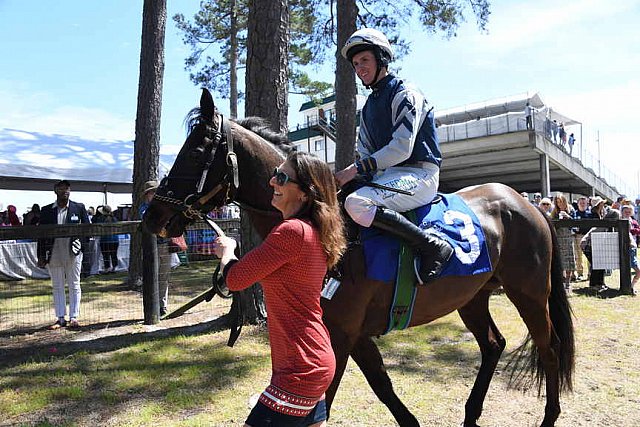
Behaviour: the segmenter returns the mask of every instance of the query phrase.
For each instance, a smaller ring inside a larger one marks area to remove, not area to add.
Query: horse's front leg
[[[351,350],[355,343],[357,334],[346,331],[337,323],[333,322],[331,318],[325,318],[324,322],[330,333],[331,343],[334,353],[336,361],[336,365],[334,377],[330,385],[325,393],[325,397],[327,416],[330,417],[331,407],[345,370]],[[331,310],[325,309],[325,315]]]
[[[356,343],[351,352],[352,357],[364,375],[375,394],[389,409],[398,423],[401,427],[410,426],[419,426],[419,422],[401,401],[394,391],[391,381],[387,373],[379,350],[377,346],[373,341],[371,337],[366,336],[362,336]]]

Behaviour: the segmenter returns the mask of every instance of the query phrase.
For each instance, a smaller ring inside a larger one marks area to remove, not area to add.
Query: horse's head
[[[144,216],[144,223],[149,231],[170,236],[181,235],[187,225],[211,210],[222,206],[232,197],[232,193],[238,186],[237,162],[233,150],[229,149],[232,139],[229,122],[216,112],[212,97],[208,90],[203,89],[199,108],[194,109],[189,116],[189,134],[168,175],[161,182],[151,203]]]

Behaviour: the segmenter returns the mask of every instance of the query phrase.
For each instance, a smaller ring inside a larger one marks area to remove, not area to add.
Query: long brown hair
[[[337,264],[346,247],[346,239],[344,233],[344,224],[337,198],[337,186],[332,172],[328,165],[313,154],[302,152],[291,152],[287,159],[294,169],[301,188],[307,196],[307,202],[298,215],[308,217],[318,229],[322,246],[327,258],[327,265],[330,269]]]
[[[573,210],[573,208],[569,203],[565,196],[561,194],[557,194],[554,199],[554,207],[551,213],[551,218],[558,219],[561,211],[563,211],[571,215]]]

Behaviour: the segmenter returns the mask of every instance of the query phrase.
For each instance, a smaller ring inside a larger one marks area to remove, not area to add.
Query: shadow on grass
[[[397,370],[404,373],[428,373],[430,380],[445,382],[451,377],[470,372],[475,376],[480,360],[480,352],[471,333],[463,326],[454,322],[438,322],[440,323],[419,326],[397,334],[392,333],[377,341],[387,367],[391,370]],[[473,347],[462,345],[465,343],[474,343]],[[454,374],[452,368],[459,372]]]
[[[215,402],[220,393],[233,392],[237,382],[252,377],[269,366],[268,347],[262,330],[247,333],[262,346],[262,350],[254,349],[237,351],[226,346],[223,340],[193,341],[182,339],[184,337],[226,330],[226,319],[222,318],[194,326],[173,328],[144,333],[107,337],[79,343],[70,343],[59,346],[55,355],[33,352],[28,361],[37,362],[39,358],[47,363],[31,363],[10,371],[2,387],[19,390],[22,395],[30,396],[43,402],[27,411],[17,412],[14,421],[28,420],[27,425],[106,425],[110,417],[138,405],[146,411],[175,413],[199,411]],[[33,424],[34,418],[45,424]],[[129,347],[130,351],[115,351]],[[96,353],[104,353],[97,358]]]
[[[392,333],[377,341],[386,366],[393,377],[395,371],[402,375],[422,375],[430,381],[446,386],[452,382],[464,382],[473,381],[477,376],[482,358],[480,350],[474,336],[460,323],[453,321],[442,321],[436,324],[430,324],[412,328],[402,332],[396,336]],[[493,385],[498,384],[504,388],[511,388],[511,378],[513,367],[507,366],[513,357],[517,356],[517,351],[523,340],[512,340],[501,356],[492,381]],[[526,386],[521,391],[525,392],[530,388]]]
[[[94,323],[82,327],[82,331],[96,331],[109,328],[114,328],[133,325],[140,323],[143,319],[130,319],[126,320],[121,320],[104,322]],[[18,337],[31,335],[35,333],[47,331],[49,329],[49,325],[41,326],[29,328],[19,327],[21,328],[12,329],[0,332],[0,338],[6,338],[10,337],[14,338]]]
[[[595,289],[587,286],[587,287],[578,288],[574,288],[572,292],[576,295],[585,296],[589,296],[602,299],[607,299],[619,297],[624,296],[628,296],[620,292],[618,289],[616,289],[607,287],[606,289]]]
[[[23,348],[3,349],[0,359],[0,368],[14,366],[28,362],[52,361],[59,358],[63,358],[78,352],[93,353],[109,352],[124,348],[141,343],[174,336],[193,336],[207,333],[218,332],[229,329],[230,318],[227,314],[216,319],[194,325],[164,328],[153,331],[121,334],[80,341],[75,341],[41,345],[32,345],[27,349]],[[100,330],[109,327],[125,326],[139,323],[139,321],[125,321],[107,322],[84,327],[83,330]]]

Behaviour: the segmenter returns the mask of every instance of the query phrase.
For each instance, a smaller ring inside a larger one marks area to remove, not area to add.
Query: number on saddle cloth
[[[448,263],[442,271],[441,276],[452,275],[462,276],[483,273],[491,270],[491,264],[488,250],[480,223],[475,214],[457,194],[442,194],[437,197],[437,201],[419,208],[403,215],[416,214],[418,219],[415,223],[436,236],[449,242],[455,251]],[[360,228],[360,239],[363,243],[366,263],[367,277],[371,279],[389,282],[396,280],[398,271],[398,256],[402,246],[400,241],[374,228]]]

